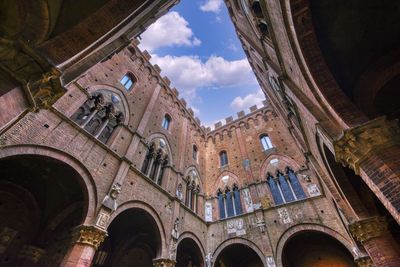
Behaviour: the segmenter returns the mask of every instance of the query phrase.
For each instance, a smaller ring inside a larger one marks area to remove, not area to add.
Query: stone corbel
[[[354,238],[361,242],[362,244],[374,238],[380,237],[384,235],[388,230],[387,229],[387,224],[384,218],[382,217],[372,217],[366,219],[355,222],[349,225],[349,229]]]
[[[360,163],[372,152],[387,148],[396,144],[400,144],[400,130],[396,121],[389,121],[384,117],[379,117],[379,118],[372,120],[367,123],[361,125],[344,131],[342,136],[338,140],[334,142],[335,157],[337,161],[341,163],[345,166],[348,166],[354,170],[357,175],[360,173]]]
[[[364,256],[366,257],[362,257],[355,259],[355,263],[356,263],[358,267],[372,267],[374,266],[372,261],[370,257],[368,256]]]
[[[11,77],[20,83],[24,89],[28,99],[32,106],[32,110],[36,111],[41,108],[48,108],[60,98],[65,92],[62,86],[60,77],[62,73],[26,43],[20,40],[9,40],[5,38],[0,38],[0,69],[7,73]]]

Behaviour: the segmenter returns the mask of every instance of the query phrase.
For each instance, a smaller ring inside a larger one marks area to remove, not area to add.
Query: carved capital
[[[161,259],[154,259],[153,262],[153,266],[156,267],[175,267],[176,262],[175,260],[167,259],[163,259],[159,258]]]
[[[355,263],[356,263],[358,267],[372,267],[374,266],[372,261],[370,257],[368,256],[364,256],[366,257],[363,257],[355,259]]]
[[[336,160],[346,166],[348,166],[354,170],[356,174],[359,174],[360,163],[370,152],[381,150],[396,144],[400,144],[400,130],[396,121],[389,121],[384,117],[380,117],[362,125],[344,131],[342,136],[338,140],[334,142],[334,147]]]
[[[77,228],[77,232],[78,236],[76,243],[81,244],[87,245],[91,246],[97,250],[97,249],[101,244],[107,236],[107,232],[93,226],[84,226],[84,225]]]
[[[366,242],[374,238],[380,237],[381,236],[387,232],[387,224],[384,218],[380,217],[372,217],[370,218],[358,221],[349,225],[349,229],[354,238],[355,238],[362,243]]]
[[[20,252],[19,257],[22,258],[26,259],[36,264],[45,253],[45,250],[41,248],[35,246],[29,245],[25,245]]]

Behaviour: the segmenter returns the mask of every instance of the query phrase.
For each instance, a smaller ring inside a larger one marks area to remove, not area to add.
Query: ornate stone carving
[[[292,218],[291,220],[290,215],[287,209],[285,208],[281,208],[277,210],[283,224],[287,224],[292,223]]]
[[[115,183],[112,187],[108,195],[106,195],[102,203],[103,205],[113,211],[114,211],[117,209],[118,205],[116,200],[118,197],[119,193],[120,193],[122,188],[121,184],[117,183]]]
[[[108,221],[110,220],[110,213],[107,212],[103,210],[101,210],[98,215],[97,218],[96,222],[96,226],[104,230],[106,230],[108,225]]]
[[[167,259],[154,259],[153,262],[153,266],[156,267],[175,267],[176,262],[175,260]]]
[[[362,125],[344,131],[343,135],[334,143],[334,147],[336,160],[346,166],[348,166],[354,170],[356,174],[359,174],[360,163],[370,152],[387,148],[395,144],[400,144],[400,129],[395,121],[389,121],[384,117],[380,117]]]
[[[177,187],[176,193],[176,197],[181,201],[183,201],[183,195],[182,188],[182,184],[180,183]]]
[[[268,196],[264,196],[263,198],[262,196],[260,203],[261,201],[261,205],[263,209],[266,209],[271,207],[271,202]]]
[[[107,236],[107,232],[104,231],[93,226],[80,226],[77,230],[78,238],[76,242],[80,244],[88,245],[91,246],[97,250],[97,249],[101,244]]]
[[[362,243],[363,243],[372,239],[378,237],[382,236],[386,231],[387,233],[387,224],[384,218],[380,217],[370,217],[372,218],[365,219],[354,223],[349,225],[349,229],[351,233],[354,237],[355,238]]]
[[[49,108],[59,97],[63,95],[65,91],[62,86],[60,80],[61,72],[53,66],[44,58],[33,49],[26,43],[20,40],[9,40],[4,38],[0,38],[0,68],[21,84],[24,88],[27,94],[27,97],[31,103],[33,110],[37,110],[39,108]]]
[[[372,261],[370,257],[368,256],[364,256],[366,257],[363,257],[355,259],[355,263],[356,263],[358,267],[372,267],[374,266]]]
[[[29,245],[25,245],[21,251],[19,255],[20,258],[28,259],[30,261],[36,264],[45,253],[45,250],[35,246]]]
[[[206,263],[206,267],[212,267],[212,253],[208,253],[205,258]]]

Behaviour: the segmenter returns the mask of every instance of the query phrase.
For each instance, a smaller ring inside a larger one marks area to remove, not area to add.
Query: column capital
[[[97,249],[105,239],[107,235],[107,232],[98,228],[94,226],[89,226],[83,225],[78,227],[77,228],[77,239],[76,243],[81,244],[88,245],[92,247],[97,250]]]
[[[362,257],[355,259],[355,263],[356,263],[358,267],[372,267],[374,266],[372,261],[370,257],[369,256],[365,256],[363,257]]]
[[[356,174],[359,174],[360,163],[369,153],[389,147],[396,144],[400,144],[400,129],[396,121],[390,121],[385,118],[387,117],[380,117],[366,123],[344,131],[341,137],[333,143],[336,160],[346,166],[348,166],[354,170]]]
[[[158,259],[154,259],[153,262],[153,266],[156,267],[175,267],[176,261],[171,259],[164,258],[160,258]]]
[[[363,244],[363,243],[375,238],[379,237],[383,235],[387,232],[387,224],[384,218],[382,217],[372,217],[366,219],[355,222],[349,225],[349,229],[354,238],[355,238]]]

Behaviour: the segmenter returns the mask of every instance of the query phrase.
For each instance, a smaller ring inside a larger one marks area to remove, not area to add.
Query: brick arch
[[[161,257],[163,255],[167,255],[168,251],[167,245],[166,242],[166,235],[164,226],[162,221],[157,212],[153,207],[146,203],[141,201],[135,200],[131,200],[133,201],[129,201],[125,202],[118,206],[117,210],[112,214],[107,226],[107,228],[108,228],[117,216],[123,212],[130,209],[140,209],[148,213],[156,223],[160,236],[160,249],[159,249],[157,257]]]
[[[17,145],[15,146],[7,146],[0,149],[0,159],[2,159],[14,156],[22,156],[26,155],[35,156],[42,156],[47,157],[58,160],[66,164],[77,172],[81,178],[79,182],[83,191],[84,201],[87,205],[85,218],[83,224],[90,224],[94,223],[98,200],[97,189],[95,183],[91,174],[87,168],[78,160],[71,155],[62,151],[50,147],[35,145]]]
[[[291,167],[294,171],[298,171],[301,167],[299,163],[293,159],[289,157],[276,153],[272,153],[264,160],[261,166],[260,171],[260,175],[261,179],[265,179],[266,177],[266,173],[270,170],[269,166],[270,164],[270,160],[275,159],[277,159],[284,162],[284,163],[279,165],[277,169],[278,169],[284,172],[286,167]],[[275,174],[274,172],[270,174]]]
[[[226,240],[219,245],[214,251],[212,255],[213,260],[217,259],[217,258],[224,249],[231,245],[236,244],[241,244],[246,246],[252,249],[259,257],[263,264],[263,266],[267,266],[266,259],[265,255],[264,254],[260,248],[253,242],[247,239],[237,237],[234,238]],[[214,267],[215,265],[215,261],[213,265]]]
[[[181,234],[177,243],[177,247],[181,241],[185,239],[190,239],[194,241],[197,245],[201,252],[203,260],[205,259],[205,255],[206,255],[204,247],[201,241],[200,240],[193,232],[190,231],[186,231],[182,233]]]
[[[129,123],[130,119],[130,113],[128,101],[124,92],[123,92],[119,89],[113,86],[104,84],[100,84],[96,85],[89,86],[89,88],[87,89],[90,94],[92,94],[99,90],[107,90],[112,92],[118,95],[120,98],[122,102],[122,104],[124,108],[124,122],[122,122],[126,125]]]
[[[233,178],[233,181],[230,181],[227,185],[232,188],[232,186],[235,182],[240,188],[244,182],[240,180],[237,175],[232,172],[228,171],[224,171],[220,173],[217,178],[214,182],[210,191],[208,191],[212,194],[216,194],[216,193],[219,188],[223,191],[224,187],[222,183],[221,178],[226,175],[229,175],[230,179]]]
[[[299,224],[294,226],[293,226],[286,230],[281,236],[278,241],[276,248],[276,259],[277,259],[276,263],[277,267],[282,267],[282,257],[283,249],[287,241],[296,234],[307,231],[312,231],[321,233],[325,234],[338,241],[355,257],[358,256],[354,253],[353,249],[355,245],[348,239],[347,239],[342,235],[336,231],[328,227],[317,224]]]
[[[300,69],[313,95],[323,109],[326,115],[341,125],[344,129],[353,127],[369,120],[351,101],[342,90],[334,78],[323,56],[317,39],[312,20],[309,0],[301,1],[289,0],[285,0],[282,6],[282,13],[284,17],[285,28],[288,29],[288,40],[296,58]]]
[[[157,138],[161,138],[165,140],[168,153],[169,157],[169,164],[172,165],[173,165],[173,157],[172,150],[170,144],[169,138],[164,134],[160,132],[155,132],[146,138],[149,142],[150,144],[151,142],[151,141]]]

